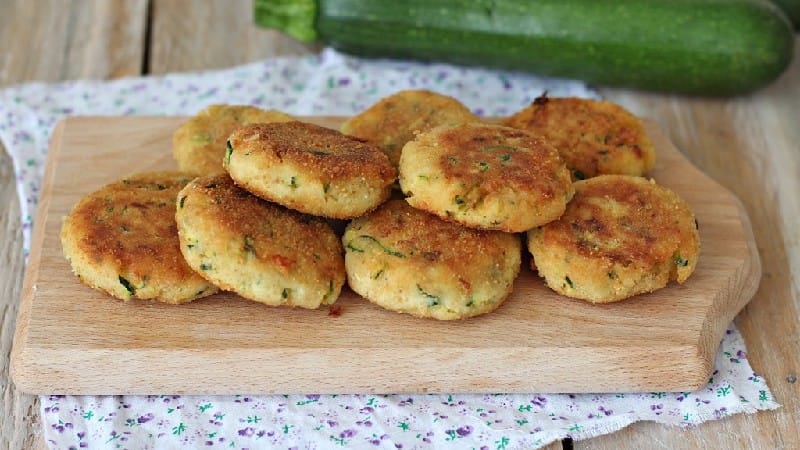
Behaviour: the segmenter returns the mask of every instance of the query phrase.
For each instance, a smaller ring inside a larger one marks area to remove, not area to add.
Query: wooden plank
[[[82,1],[40,0],[8,0],[0,3],[0,42],[4,43],[0,56],[0,87],[31,80],[52,81],[80,78],[106,78],[137,74],[142,64],[144,33],[146,18],[146,0],[130,0],[111,2],[103,0]],[[15,182],[10,159],[3,149],[0,153],[0,204],[9,205],[0,216],[0,263],[4,269],[0,273],[0,399],[0,448],[19,449],[38,448],[43,445],[40,436],[37,397],[21,393],[11,381],[9,374],[9,358],[15,326],[23,276],[23,263],[21,227]]]
[[[152,5],[152,25],[150,47],[150,72],[154,74],[182,71],[201,70],[227,67],[279,55],[296,55],[314,53],[321,47],[316,44],[304,45],[278,32],[258,27],[253,24],[253,1],[153,0]]]
[[[797,147],[800,137],[797,119],[800,114],[800,37],[797,38],[792,66],[776,83],[750,96],[728,100],[698,99],[610,90],[603,91],[607,97],[655,120],[670,131],[669,135],[704,171],[737,194],[749,212],[762,261],[764,275],[757,294],[736,319],[748,349],[748,358],[755,371],[765,378],[781,409],[750,415],[738,415],[680,432],[676,428],[649,423],[635,424],[615,434],[575,443],[575,449],[663,448],[800,448],[800,382],[790,380],[800,377],[800,333],[797,326],[800,313],[800,288],[797,276],[800,271],[800,200],[800,179],[800,154]]]
[[[742,217],[736,199],[688,163],[654,126],[647,125],[659,155],[652,177],[681,194],[692,206],[701,225],[702,255],[695,274],[686,283],[610,305],[594,305],[560,296],[549,290],[529,267],[523,268],[510,298],[494,313],[465,321],[441,322],[390,313],[346,291],[338,301],[343,310],[341,317],[329,318],[326,311],[306,311],[267,307],[226,293],[178,307],[142,302],[120,302],[80,284],[62,255],[58,235],[62,218],[80,197],[130,172],[169,169],[175,164],[169,151],[172,134],[183,118],[72,118],[60,124],[54,137],[26,280],[12,364],[16,383],[30,391],[91,394],[190,393],[220,394],[241,392],[262,393],[525,392],[600,392],[671,391],[692,389],[706,383],[719,340],[726,326],[754,292],[761,272],[746,217]],[[80,156],[92,152],[95,170],[86,174]],[[323,125],[337,127],[342,118],[308,118]],[[116,364],[110,368],[106,360],[112,354]],[[673,365],[679,354],[686,363]],[[463,368],[481,366],[479,373]]]
[[[66,2],[55,0],[14,0],[2,3],[3,13],[0,17],[0,38],[3,43],[3,50],[0,54],[0,86],[22,81],[52,81],[83,78],[112,78],[139,74],[143,60],[144,38],[147,4],[147,0],[132,0],[109,2],[101,0],[86,1],[76,0]]]

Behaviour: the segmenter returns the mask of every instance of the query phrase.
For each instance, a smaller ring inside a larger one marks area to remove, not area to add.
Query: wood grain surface
[[[130,173],[175,169],[170,147],[173,132],[185,118],[145,117],[74,117],[58,124],[52,139],[25,281],[12,361],[14,381],[25,392],[67,394],[154,394],[166,392],[187,394],[288,393],[555,392],[611,392],[690,391],[706,384],[723,331],[756,290],[762,272],[749,223],[735,196],[693,167],[654,125],[646,124],[658,156],[651,176],[686,199],[700,224],[701,254],[697,268],[688,282],[614,304],[594,305],[555,294],[527,267],[523,267],[510,297],[493,313],[469,320],[449,322],[424,320],[383,310],[346,290],[337,302],[342,315],[331,318],[325,309],[314,311],[267,307],[226,293],[178,307],[148,302],[121,302],[79,283],[62,254],[59,236],[62,219],[80,198]],[[336,129],[344,119],[311,117],[306,120]],[[93,170],[87,172],[82,154],[92,154]]]
[[[794,63],[778,82],[754,94],[731,99],[710,99],[599,88],[602,95],[656,121],[672,140],[701,169],[738,195],[749,213],[761,257],[764,274],[757,294],[736,320],[747,344],[749,362],[767,381],[781,409],[756,414],[738,415],[685,430],[652,423],[636,423],[614,434],[574,443],[575,448],[615,449],[620,448],[800,448],[800,383],[794,382],[800,374],[800,287],[796,276],[800,271],[800,199],[797,194],[800,169],[800,129],[797,125],[800,114],[800,40],[796,41]],[[212,68],[227,64],[241,64],[268,57],[316,51],[275,33],[259,29],[240,19],[250,15],[250,1],[132,0],[5,0],[0,3],[0,36],[4,45],[0,55],[0,87],[24,81],[98,78]],[[7,205],[0,217],[0,324],[0,448],[25,449],[36,447],[39,429],[37,397],[20,393],[8,379],[8,359],[21,289],[23,264],[19,212],[10,159],[0,154],[0,204]],[[233,45],[209,46],[209,36],[201,30],[224,29],[224,33],[214,33],[214,40],[235,43],[247,36],[259,43],[244,48]],[[108,33],[119,33],[120,27],[102,32],[98,25],[111,22],[131,31],[124,39],[117,39],[109,46]],[[88,44],[109,50],[88,56],[77,50]],[[156,27],[155,22],[193,24],[192,28]],[[231,11],[223,19],[208,13],[221,8]],[[173,55],[155,62],[154,54]]]

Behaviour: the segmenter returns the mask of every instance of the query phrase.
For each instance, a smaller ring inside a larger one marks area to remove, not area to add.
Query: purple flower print
[[[464,437],[469,435],[472,433],[473,429],[470,425],[466,425],[456,429],[456,434],[461,437]]]

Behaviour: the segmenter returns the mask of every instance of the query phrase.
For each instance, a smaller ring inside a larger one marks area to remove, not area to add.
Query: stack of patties
[[[384,308],[421,317],[441,319],[461,319],[491,312],[503,303],[511,292],[521,264],[521,242],[517,233],[559,218],[573,192],[570,176],[555,149],[526,132],[496,125],[483,124],[464,112],[466,108],[454,99],[429,92],[404,91],[380,101],[344,124],[343,129],[376,144],[391,143],[390,151],[402,146],[398,161],[401,188],[407,199],[390,201],[373,212],[350,223],[343,237],[346,252],[345,259],[349,285],[357,293]]]
[[[387,157],[374,146],[327,128],[297,121],[247,125],[236,130],[229,137],[223,164],[228,173],[197,178],[179,193],[176,216],[182,252],[190,266],[213,284],[249,299],[273,306],[283,305],[313,308],[334,303],[338,297],[345,280],[345,273],[341,242],[324,218],[346,219],[356,217],[375,208],[389,197],[396,174]]]
[[[282,113],[241,106],[214,105],[187,121],[174,133],[173,152],[182,172],[137,174],[111,184],[81,200],[65,220],[61,233],[63,250],[82,282],[122,299],[140,298],[180,304],[224,289],[266,305],[315,308],[336,302],[346,279],[354,292],[389,310],[442,320],[461,319],[492,312],[510,295],[521,264],[521,233],[527,233],[533,266],[555,292],[593,302],[609,302],[661,288],[673,279],[683,282],[695,268],[700,244],[693,214],[684,201],[671,191],[641,177],[652,168],[656,154],[638,119],[617,105],[589,100],[538,98],[532,105],[499,124],[482,123],[454,98],[426,91],[402,91],[381,100],[342,125],[341,132],[296,120]],[[338,220],[350,220],[340,240],[329,224]],[[398,175],[403,197],[390,201]]]
[[[529,131],[542,137],[557,148],[574,180],[575,194],[560,219],[528,231],[528,247],[533,257],[531,264],[553,290],[561,294],[595,303],[607,303],[663,288],[671,279],[682,283],[691,275],[697,263],[700,247],[697,223],[688,204],[674,192],[643,177],[655,164],[655,150],[640,121],[621,106],[609,102],[574,98],[549,98],[544,94],[526,108],[506,119],[503,124]]]

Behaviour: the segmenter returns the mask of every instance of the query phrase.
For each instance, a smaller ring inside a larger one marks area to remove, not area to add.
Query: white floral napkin
[[[174,448],[178,447],[245,448],[453,448],[510,449],[535,448],[566,437],[584,439],[617,430],[637,421],[648,420],[685,427],[737,413],[778,408],[764,380],[751,370],[739,331],[732,324],[722,341],[715,363],[715,370],[707,385],[696,392],[611,394],[361,395],[297,395],[175,396],[41,396],[41,414],[45,437],[51,448]],[[50,135],[56,121],[68,115],[190,115],[212,103],[249,104],[266,108],[276,108],[295,115],[348,115],[357,113],[380,98],[401,89],[425,88],[456,97],[480,116],[506,115],[523,108],[546,89],[552,96],[598,97],[582,83],[520,74],[444,65],[360,60],[326,50],[319,56],[280,58],[219,71],[105,81],[79,81],[54,84],[31,83],[0,90],[0,139],[12,158],[21,202],[25,252],[27,256]]]

